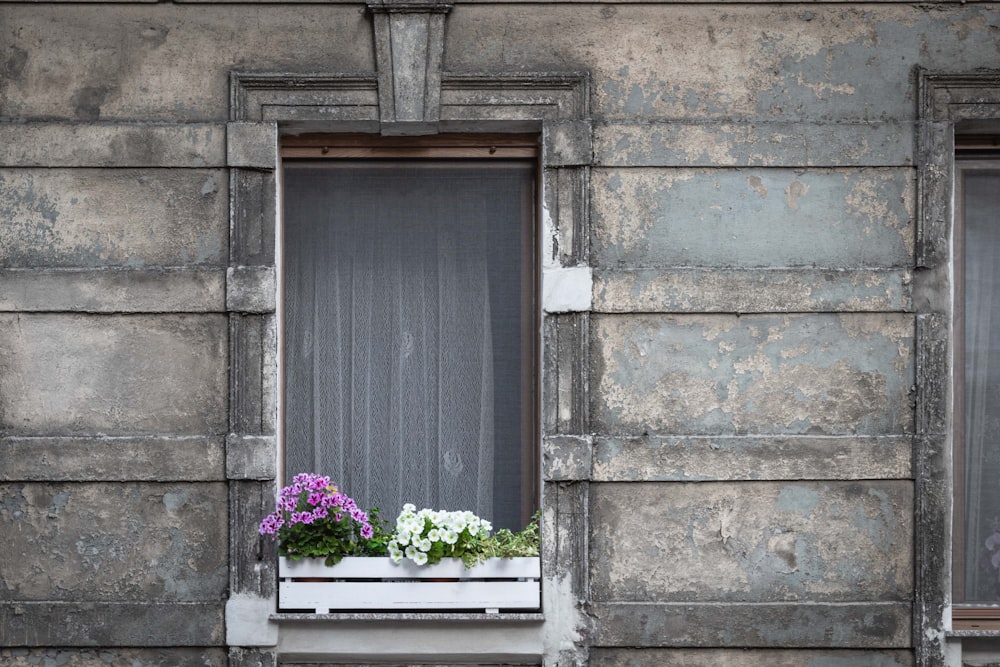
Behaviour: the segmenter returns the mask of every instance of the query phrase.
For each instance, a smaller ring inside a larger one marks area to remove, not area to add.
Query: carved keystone
[[[382,135],[415,135],[436,133],[440,114],[441,68],[443,50],[445,17],[453,5],[440,2],[421,0],[371,0],[367,6],[373,15],[378,81],[379,114]]]

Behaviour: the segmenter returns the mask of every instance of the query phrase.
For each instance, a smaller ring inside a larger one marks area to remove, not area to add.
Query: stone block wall
[[[589,114],[568,169],[546,169],[566,199],[547,202],[542,216],[560,223],[560,207],[582,212],[578,229],[558,229],[547,255],[594,269],[590,311],[545,317],[546,366],[560,377],[542,377],[546,503],[560,507],[558,533],[575,539],[545,543],[570,572],[579,619],[542,660],[548,664],[647,665],[905,666],[936,663],[912,607],[923,575],[914,549],[917,358],[915,271],[917,68],[960,73],[1000,63],[1000,23],[993,3],[663,3],[485,2],[457,3],[447,16],[442,70],[451,73],[585,72],[590,78]],[[232,271],[268,240],[231,238],[232,189],[261,176],[227,151],[231,72],[375,73],[371,18],[361,3],[192,2],[1,3],[0,25],[0,664],[85,666],[269,664],[275,653],[227,647],[225,609],[233,586],[271,556],[255,536],[229,535],[229,525],[252,526],[259,508],[241,502],[268,487],[247,482],[239,458],[244,434],[269,436],[268,403],[258,401],[254,427],[246,428],[245,397],[232,396],[239,372],[269,377],[274,358],[233,349],[234,330],[254,327],[266,347],[269,321],[237,316],[240,280]]]

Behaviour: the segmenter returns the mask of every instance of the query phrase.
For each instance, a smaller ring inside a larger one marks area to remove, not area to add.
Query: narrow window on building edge
[[[537,506],[537,414],[536,213],[537,137],[510,137],[462,144],[442,136],[420,142],[353,137],[301,138],[283,142],[282,189],[283,405],[284,479],[304,470],[329,475],[364,507],[379,506],[390,521],[405,501],[420,507],[470,510],[501,527],[520,529]]]

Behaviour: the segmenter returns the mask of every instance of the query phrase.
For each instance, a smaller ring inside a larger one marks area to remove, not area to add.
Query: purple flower
[[[293,512],[290,517],[290,522],[292,525],[302,523],[312,523],[312,516],[311,512]]]
[[[262,535],[268,534],[273,536],[282,525],[284,525],[284,521],[277,513],[271,513],[260,523],[259,533]]]
[[[323,476],[315,476],[308,482],[307,486],[310,490],[319,491],[325,490],[330,485],[330,481],[329,477]]]
[[[369,521],[368,514],[359,509],[355,501],[332,484],[329,477],[311,473],[301,473],[294,476],[291,483],[280,490],[275,503],[276,510],[261,521],[259,531],[261,535],[270,535],[279,542],[279,554],[301,554],[326,540],[335,554],[338,549],[348,554],[364,547],[356,542],[373,538],[376,531]]]

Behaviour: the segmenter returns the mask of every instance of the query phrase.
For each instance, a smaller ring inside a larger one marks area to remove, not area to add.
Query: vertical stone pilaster
[[[235,121],[227,124],[227,163],[230,168],[230,249],[226,283],[226,308],[229,315],[229,424],[226,442],[226,475],[229,482],[229,596],[226,607],[226,639],[231,667],[271,667],[276,664],[277,626],[269,621],[276,595],[276,552],[273,542],[257,534],[258,523],[274,506],[277,455],[275,434],[276,374],[269,366],[276,363],[276,205],[277,127],[275,123]]]

